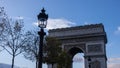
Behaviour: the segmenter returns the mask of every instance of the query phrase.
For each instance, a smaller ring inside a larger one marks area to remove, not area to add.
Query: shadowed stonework
[[[107,68],[107,64],[106,49],[107,38],[106,37],[106,32],[105,32],[103,24],[90,24],[92,25],[79,26],[67,28],[57,29],[49,30],[49,35],[50,37],[54,37],[60,39],[62,43],[62,45],[61,45],[63,50],[66,51],[70,56],[72,61],[72,58],[73,58],[75,54],[80,53],[84,53],[85,65],[84,67],[87,68]],[[71,63],[70,67],[71,65],[71,68],[72,68],[72,62]]]

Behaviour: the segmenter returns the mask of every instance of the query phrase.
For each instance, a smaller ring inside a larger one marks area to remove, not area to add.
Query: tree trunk
[[[12,64],[11,68],[14,68],[14,63],[15,55],[13,55],[12,58]]]
[[[36,61],[36,68],[38,68],[38,61]]]
[[[52,68],[53,68],[54,64],[52,62]]]

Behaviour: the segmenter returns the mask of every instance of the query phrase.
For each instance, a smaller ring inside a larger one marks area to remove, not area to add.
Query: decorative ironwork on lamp
[[[42,28],[46,28],[48,18],[48,14],[46,14],[44,8],[41,10],[41,14],[40,12],[38,16],[37,15],[38,19],[38,27]]]

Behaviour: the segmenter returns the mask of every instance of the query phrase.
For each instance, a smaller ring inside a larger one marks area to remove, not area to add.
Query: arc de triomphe
[[[77,53],[84,53],[84,56],[85,68],[107,68],[107,64],[106,49],[107,38],[106,37],[106,32],[105,32],[103,24],[93,24],[89,25],[79,26],[74,27],[66,28],[57,29],[49,30],[49,36],[51,37],[55,37],[61,40],[62,42],[62,49],[66,51],[66,52],[70,54],[71,57],[75,57],[73,56]],[[71,68],[72,68],[72,61],[71,63]]]

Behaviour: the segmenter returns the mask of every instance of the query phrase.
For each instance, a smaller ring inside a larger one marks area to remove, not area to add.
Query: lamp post
[[[91,59],[92,58],[88,57],[88,61],[89,61],[88,67],[91,68]]]
[[[43,58],[42,60],[43,54],[43,42],[44,36],[47,34],[44,32],[44,28],[46,28],[48,16],[48,14],[46,14],[44,8],[41,10],[41,14],[40,12],[38,16],[37,15],[38,19],[38,27],[40,27],[42,29],[39,31],[38,32],[40,39],[39,46],[39,50],[38,57],[39,55],[38,62],[38,66],[37,64],[38,68],[42,68],[42,66]]]

